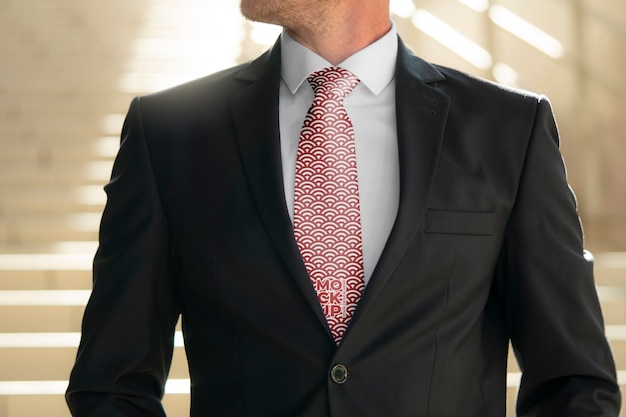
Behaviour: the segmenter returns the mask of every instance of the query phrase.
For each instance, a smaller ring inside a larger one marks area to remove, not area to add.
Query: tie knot
[[[330,67],[311,73],[308,78],[307,78],[316,95],[323,95],[327,98],[336,100],[345,98],[358,85],[360,81],[356,76],[349,71],[338,67]]]

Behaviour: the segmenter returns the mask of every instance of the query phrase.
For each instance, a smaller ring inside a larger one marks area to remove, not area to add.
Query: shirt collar
[[[394,77],[398,45],[395,23],[392,21],[390,30],[382,37],[373,43],[355,53],[336,66],[346,69],[351,72],[360,79],[361,83],[377,96]],[[315,71],[331,66],[329,62],[311,50],[299,43],[283,30],[281,42],[281,75],[293,95],[305,81],[308,75]]]

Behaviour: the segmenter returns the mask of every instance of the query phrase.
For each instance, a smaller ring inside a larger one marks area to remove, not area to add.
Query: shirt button
[[[346,367],[342,364],[338,364],[333,366],[330,372],[330,376],[333,382],[337,384],[344,384],[347,380],[348,376],[348,372]]]

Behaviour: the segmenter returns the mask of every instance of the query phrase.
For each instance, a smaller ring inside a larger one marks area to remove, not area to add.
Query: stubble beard
[[[301,3],[294,5],[290,0],[241,0],[240,5],[240,9],[243,16],[249,20],[253,21],[278,25],[283,27],[289,32],[312,31],[319,31],[324,29],[324,20],[322,11],[319,6],[321,2],[314,1],[309,3],[309,7]]]
[[[295,13],[292,7],[289,6],[289,1],[273,0],[241,0],[240,7],[243,16],[252,21],[273,24],[283,26],[293,19]]]

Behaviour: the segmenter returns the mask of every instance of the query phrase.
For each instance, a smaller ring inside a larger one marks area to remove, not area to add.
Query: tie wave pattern
[[[308,79],[315,93],[314,101],[305,118],[299,141],[296,163],[294,214],[294,234],[305,265],[316,291],[335,342],[339,344],[364,289],[364,282],[359,195],[354,134],[353,127],[343,103],[345,97],[361,82],[349,71],[334,66],[311,74]]]

